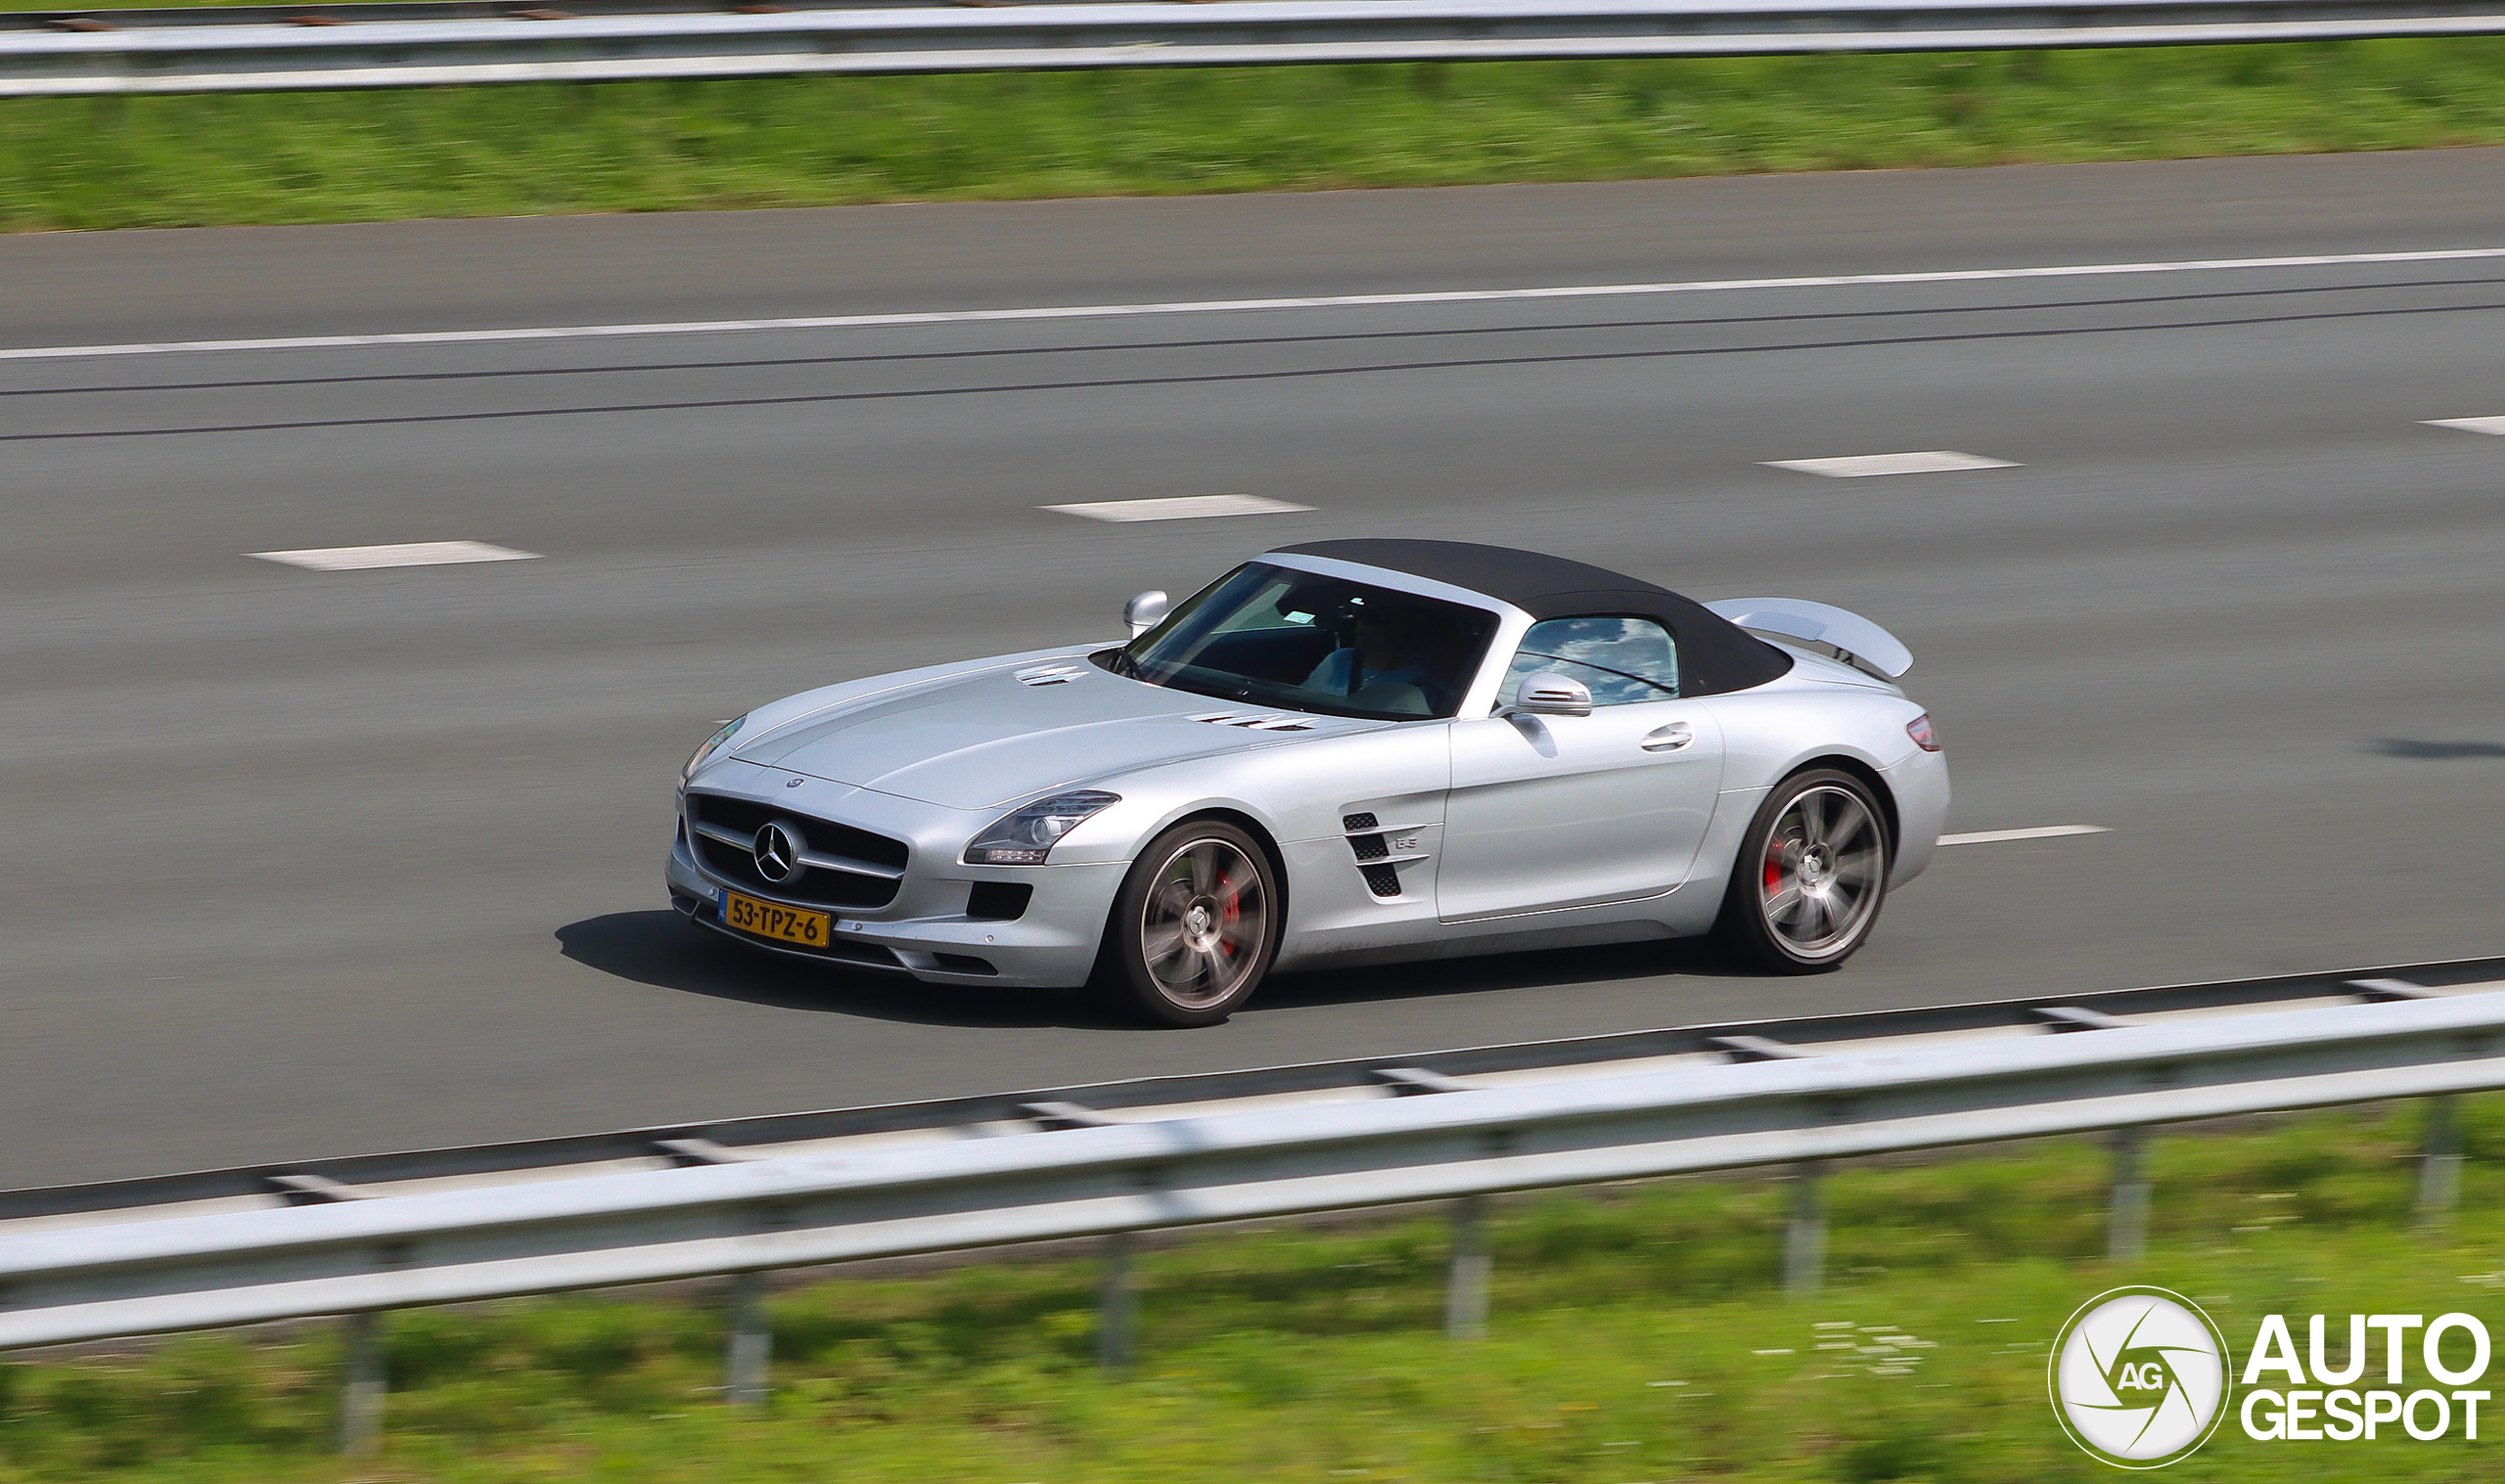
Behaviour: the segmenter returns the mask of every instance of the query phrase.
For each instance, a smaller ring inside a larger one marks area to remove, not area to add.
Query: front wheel
[[[1099,960],[1097,980],[1152,1021],[1168,1026],[1197,1027],[1221,1023],[1256,990],[1275,956],[1281,927],[1275,871],[1264,848],[1244,831],[1220,821],[1192,821],[1163,832],[1141,853],[1116,899]]]
[[[1850,773],[1815,768],[1787,778],[1767,794],[1745,833],[1717,928],[1727,945],[1756,966],[1782,973],[1811,973],[1836,968],[1866,942],[1883,902],[1891,853],[1884,812],[1869,787]]]

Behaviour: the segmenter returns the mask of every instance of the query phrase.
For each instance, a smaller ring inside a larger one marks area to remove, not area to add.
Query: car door
[[[1723,753],[1720,730],[1704,702],[1677,695],[1675,643],[1655,619],[1613,615],[1588,615],[1536,622],[1525,635],[1499,695],[1499,715],[1451,723],[1451,784],[1437,881],[1438,917],[1454,921],[1632,899],[1662,893],[1686,878],[1695,861],[1720,788]],[[1591,689],[1595,707],[1587,716],[1505,715],[1523,679],[1545,670],[1567,674]]]

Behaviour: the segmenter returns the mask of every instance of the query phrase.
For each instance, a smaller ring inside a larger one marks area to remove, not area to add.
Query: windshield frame
[[[1490,666],[1500,652],[1510,659],[1510,644],[1530,621],[1527,614],[1503,602],[1471,591],[1394,571],[1330,559],[1267,553],[1234,566],[1176,607],[1163,621],[1122,646],[1092,656],[1107,670],[1144,683],[1231,703],[1307,714],[1394,723],[1439,722],[1484,713],[1489,703]],[[1489,620],[1477,654],[1456,667],[1452,707],[1426,715],[1321,703],[1302,686],[1274,686],[1252,677],[1230,676],[1224,684],[1194,685],[1186,669],[1151,677],[1140,668],[1139,655],[1189,619],[1224,588],[1254,569],[1333,579],[1386,592],[1470,609]]]

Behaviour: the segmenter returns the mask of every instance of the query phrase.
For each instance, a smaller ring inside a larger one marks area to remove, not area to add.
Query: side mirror
[[[1122,617],[1129,630],[1131,637],[1135,638],[1153,628],[1165,618],[1170,608],[1170,599],[1163,590],[1148,590],[1135,595],[1123,607]]]
[[[1528,676],[1520,684],[1517,702],[1509,709],[1508,714],[1586,716],[1593,711],[1593,700],[1586,685],[1560,672],[1546,671]]]

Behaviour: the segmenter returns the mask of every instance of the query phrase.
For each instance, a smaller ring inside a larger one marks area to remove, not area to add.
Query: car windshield
[[[1338,578],[1251,562],[1187,601],[1164,621],[1107,658],[1111,669],[1151,683],[1241,702],[1335,715],[1392,720],[1450,717],[1474,679],[1498,620],[1490,611]]]

